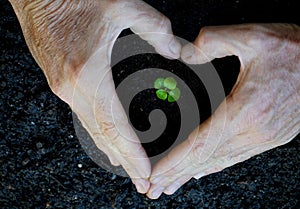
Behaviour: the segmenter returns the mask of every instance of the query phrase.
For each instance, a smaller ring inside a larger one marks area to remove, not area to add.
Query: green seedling
[[[156,94],[159,99],[164,100],[168,99],[168,102],[173,102],[177,101],[180,97],[181,91],[180,93],[180,89],[177,86],[177,82],[174,78],[170,77],[166,78],[157,78],[154,83],[154,88],[157,89]]]

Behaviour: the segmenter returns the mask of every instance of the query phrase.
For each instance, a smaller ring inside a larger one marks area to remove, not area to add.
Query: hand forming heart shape
[[[300,132],[300,60],[300,29],[297,25],[279,24],[252,24],[203,28],[193,45],[189,44],[182,48],[177,39],[173,36],[170,21],[150,6],[139,0],[96,0],[90,1],[72,0],[10,0],[20,22],[28,47],[43,71],[53,92],[68,104],[77,115],[85,128],[94,140],[96,145],[107,155],[113,165],[121,165],[132,179],[139,192],[146,193],[151,198],[157,198],[163,193],[172,194],[182,185],[193,177],[199,178],[245,160],[257,154],[289,142]],[[213,59],[233,55],[237,55],[241,63],[241,71],[236,84],[231,93],[211,117],[191,134],[187,140],[174,149],[151,170],[150,162],[136,135],[129,124],[127,117],[118,99],[110,70],[112,46],[124,28],[129,28],[154,47],[159,54],[174,59],[181,57],[186,63],[197,64],[207,62]],[[114,118],[110,115],[112,102],[114,107]]]

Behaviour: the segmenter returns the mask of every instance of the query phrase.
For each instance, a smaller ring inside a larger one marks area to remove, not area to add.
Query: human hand
[[[151,164],[137,137],[131,127],[117,96],[110,68],[111,54],[113,45],[121,31],[126,28],[130,28],[153,46],[159,54],[172,58],[176,58],[180,56],[181,47],[178,41],[172,36],[158,36],[158,33],[167,34],[173,34],[169,20],[154,9],[143,2],[138,0],[94,0],[90,1],[74,0],[10,0],[19,20],[27,43],[31,52],[44,73],[53,92],[68,104],[76,114],[97,145],[109,158],[113,165],[122,165],[135,184],[139,192],[144,193],[149,189],[150,184],[148,180],[151,170]],[[114,115],[110,114],[112,105],[114,110]]]
[[[242,25],[211,27],[203,28],[195,42],[195,47],[188,45],[182,48],[181,58],[189,64],[199,64],[207,62],[213,59],[233,55],[238,56],[241,66],[239,77],[231,93],[211,117],[190,134],[187,140],[173,150],[155,166],[151,175],[151,186],[147,194],[151,199],[156,199],[163,193],[172,194],[185,183],[193,177],[198,178],[221,170],[225,168],[246,160],[253,156],[286,143],[293,139],[300,131],[300,29],[297,25],[279,24],[247,24]],[[226,118],[225,124],[223,119]]]

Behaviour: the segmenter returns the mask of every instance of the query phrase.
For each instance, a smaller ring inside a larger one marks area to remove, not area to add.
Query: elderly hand
[[[173,34],[169,20],[157,11],[140,0],[92,0],[88,1],[78,0],[10,0],[19,20],[27,43],[31,52],[44,73],[53,92],[68,104],[76,114],[97,145],[109,158],[113,165],[122,165],[134,182],[139,192],[146,193],[150,185],[148,179],[151,172],[151,164],[137,137],[132,129],[116,94],[110,67],[111,54],[113,45],[118,36],[123,29],[129,28],[151,44],[159,54],[172,58],[180,57],[181,46],[173,36],[158,36],[154,33]],[[111,105],[114,109],[114,115],[111,114]]]
[[[297,25],[279,24],[247,24],[241,25],[214,27],[207,27],[203,28],[195,42],[195,47],[188,45],[183,48],[181,56],[184,61],[191,64],[198,64],[207,62],[213,59],[233,55],[238,56],[241,66],[239,77],[231,93],[210,118],[189,136],[187,140],[173,150],[155,166],[151,176],[151,187],[147,194],[151,198],[156,199],[163,193],[172,194],[185,183],[193,177],[198,178],[221,170],[225,168],[248,159],[253,156],[286,143],[293,139],[300,131],[300,29]]]

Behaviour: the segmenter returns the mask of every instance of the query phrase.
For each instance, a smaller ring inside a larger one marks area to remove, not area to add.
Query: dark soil
[[[197,181],[193,179],[171,196],[164,195],[158,200],[150,200],[136,192],[129,178],[120,177],[103,170],[89,158],[83,150],[76,136],[72,120],[72,113],[69,107],[52,93],[48,86],[44,76],[29,52],[16,17],[8,1],[1,0],[0,9],[0,131],[0,208],[295,208],[299,208],[300,148],[300,135],[287,144],[254,157],[216,174],[212,174]],[[201,27],[208,25],[216,25],[255,22],[287,22],[299,24],[299,12],[295,1],[272,0],[267,1],[223,0],[196,1],[186,0],[159,1],[147,0],[147,2],[170,18],[176,35],[190,41],[195,39]],[[137,95],[130,107],[130,120],[137,130],[143,131],[149,128],[148,114],[154,109],[161,107],[168,119],[167,129],[161,137],[151,143],[144,143],[149,155],[154,155],[168,147],[176,133],[170,129],[180,125],[177,103],[168,104],[153,97],[155,89],[148,89]],[[176,61],[169,61],[156,55],[147,54],[141,57],[135,57],[118,64],[113,70],[115,81],[117,85],[130,74],[140,69],[152,67],[161,68],[176,74],[192,88],[200,106],[201,122],[209,116],[210,110],[202,85],[190,71],[180,72],[187,67]],[[240,66],[235,56],[217,60],[213,62],[222,79],[227,95],[231,89]],[[187,129],[187,133],[197,125],[192,123]],[[162,150],[152,149],[161,146]],[[125,71],[120,73],[120,67]],[[160,138],[169,139],[162,141]]]
[[[151,142],[142,143],[149,157],[155,156],[160,154],[167,150],[177,140],[181,141],[185,140],[188,136],[198,125],[206,120],[211,114],[212,110],[209,96],[203,83],[196,73],[181,61],[177,60],[170,60],[156,54],[142,54],[130,57],[114,65],[112,69],[116,86],[118,90],[119,98],[123,101],[132,92],[139,92],[134,98],[131,102],[129,108],[129,117],[133,126],[140,131],[146,131],[152,127],[148,119],[151,111],[158,109],[163,111],[167,118],[167,123],[166,128],[160,136],[156,140],[152,138]],[[177,86],[181,89],[181,107],[175,102],[171,103],[157,98],[153,84],[156,78],[161,77],[167,78],[170,74],[178,76]],[[239,64],[236,57],[227,58],[228,65],[225,66],[231,69],[229,73],[225,68],[224,62],[214,62],[218,69],[220,76],[223,72],[227,71],[227,75],[221,76],[225,90],[228,95],[236,80],[239,70]],[[147,71],[147,75],[140,74],[133,78],[128,83],[127,88],[118,89],[118,85],[125,80],[129,76],[144,69],[152,69]],[[194,110],[191,106],[192,102],[190,96],[196,99],[199,115],[198,121]],[[205,65],[201,65],[200,70],[205,73],[212,69]],[[188,117],[188,123],[182,124],[182,115]],[[137,90],[144,85],[153,87],[141,91]],[[157,71],[154,69],[162,69],[167,72]],[[163,123],[158,118],[155,123]],[[178,137],[180,128],[184,130]],[[139,138],[144,142],[143,135]],[[224,98],[217,98],[221,102]],[[193,94],[188,94],[190,89]],[[176,138],[181,136],[181,140]]]

